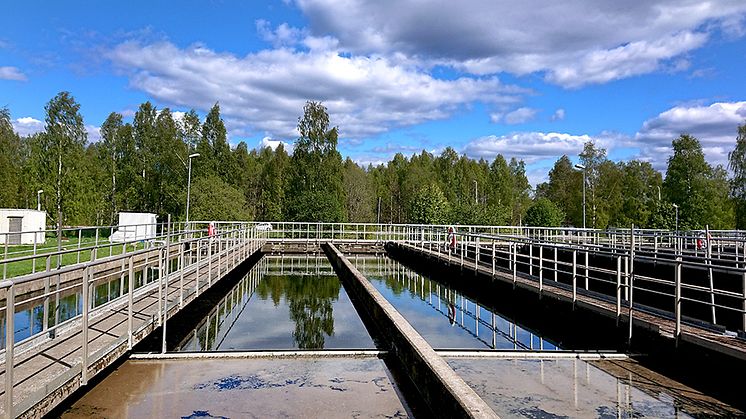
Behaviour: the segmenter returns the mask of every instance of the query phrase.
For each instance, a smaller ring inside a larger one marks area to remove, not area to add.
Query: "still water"
[[[319,255],[289,256],[265,257],[232,289],[179,347],[177,351],[285,350],[296,349],[375,349],[375,345],[326,257]]]
[[[350,260],[363,275],[367,277],[376,288],[407,320],[428,342],[435,349],[521,350],[558,350],[557,345],[532,331],[489,310],[454,290],[437,282],[437,278],[432,279],[421,275],[396,261],[385,257],[361,257],[349,256]]]

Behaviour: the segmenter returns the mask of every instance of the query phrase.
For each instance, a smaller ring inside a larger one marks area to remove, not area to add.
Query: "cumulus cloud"
[[[498,153],[507,158],[515,157],[523,160],[527,163],[531,163],[548,158],[556,159],[565,154],[570,156],[577,155],[583,148],[585,142],[593,140],[601,147],[605,147],[608,143],[602,138],[593,138],[588,135],[575,135],[564,133],[518,132],[500,136],[492,135],[479,138],[467,143],[464,149],[464,153],[473,158],[484,158],[490,160],[494,159]]]
[[[0,66],[0,79],[20,81],[24,81],[27,80],[27,76],[19,69],[17,67],[7,66]]]
[[[528,2],[496,2],[492,0],[472,0],[467,6],[460,2],[441,0],[426,2],[415,0],[381,1],[347,0],[342,8],[336,0],[296,0],[295,2],[309,19],[311,34],[336,37],[342,49],[365,54],[404,54],[413,59],[447,64],[477,74],[491,74],[505,71],[516,74],[543,72],[550,82],[570,87],[593,83],[600,83],[650,72],[666,67],[671,60],[702,45],[713,31],[719,30],[732,36],[742,36],[746,3],[737,1],[667,0],[598,1],[572,0],[557,2],[553,0],[539,0]]]
[[[558,108],[551,117],[551,121],[559,121],[564,120],[565,116],[565,110],[562,108]]]
[[[490,116],[491,121],[494,123],[503,123],[511,125],[520,124],[530,121],[534,119],[538,111],[534,109],[526,107],[522,107],[507,113],[492,113]]]
[[[275,140],[269,137],[264,137],[259,144],[259,148],[262,149],[268,147],[270,147],[273,151],[276,150],[279,145],[282,144],[284,149],[287,153],[292,154],[293,149],[293,145],[294,144],[279,140]]]
[[[22,117],[12,121],[12,125],[16,133],[21,136],[27,136],[42,132],[45,130],[45,122],[31,117]],[[98,142],[101,138],[100,131],[100,127],[92,125],[85,125],[84,127],[87,133],[89,142]]]
[[[738,102],[719,102],[708,105],[682,105],[671,108],[644,122],[642,127],[629,144],[640,149],[640,157],[649,161],[658,169],[665,170],[668,156],[672,153],[672,141],[683,133],[694,135],[701,143],[707,159],[710,164],[727,164],[727,155],[735,146],[738,125],[746,123],[746,101]]]
[[[129,78],[131,86],[147,93],[159,101],[174,105],[208,110],[218,99],[230,130],[265,133],[273,137],[292,138],[296,136],[296,122],[306,100],[320,100],[329,109],[332,123],[340,126],[342,137],[363,138],[395,128],[449,117],[458,110],[475,102],[494,104],[514,103],[527,90],[504,85],[495,77],[463,77],[452,80],[437,79],[419,68],[398,64],[382,56],[354,56],[327,49],[302,51],[286,48],[259,51],[242,57],[213,51],[202,45],[181,49],[168,42],[153,43],[125,42],[108,52],[108,58]]]
[[[31,117],[23,117],[12,121],[13,129],[21,136],[26,136],[34,134],[40,132],[44,131],[44,122]]]

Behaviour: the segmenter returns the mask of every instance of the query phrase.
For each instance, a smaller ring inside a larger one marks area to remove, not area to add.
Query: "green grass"
[[[32,273],[35,260],[37,272],[46,270],[46,256],[41,256],[34,259],[12,262],[5,264],[0,264],[0,276],[5,269],[5,278],[11,278]],[[80,250],[82,251],[63,254],[61,260],[61,266],[67,266],[82,262],[91,261],[91,250]],[[21,246],[8,246],[8,259],[33,255],[33,246],[23,245]],[[97,258],[101,258],[122,253],[122,243],[115,243],[111,246],[97,249]],[[48,240],[42,245],[37,245],[37,255],[49,254],[57,251],[57,240],[53,238]],[[74,250],[78,248],[78,240],[76,236],[62,242],[62,250]],[[96,242],[95,238],[84,238],[80,242],[81,248],[94,246]],[[143,243],[127,244],[127,251],[139,250],[145,248]],[[57,267],[58,256],[52,255],[50,259],[50,265],[53,269]],[[99,246],[109,244],[108,240],[99,238],[98,242]],[[0,261],[5,260],[5,250],[3,246]]]

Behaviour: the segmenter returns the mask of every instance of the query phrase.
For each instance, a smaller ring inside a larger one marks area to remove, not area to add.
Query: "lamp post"
[[[41,211],[41,204],[40,197],[41,195],[44,191],[40,189],[40,190],[37,191],[37,211]]]
[[[587,228],[586,227],[586,167],[583,165],[579,164],[575,164],[574,167],[580,170],[582,170],[583,176],[583,197],[583,201],[582,205],[583,209],[583,229]]]
[[[186,215],[186,227],[188,230],[189,219],[190,197],[191,170],[192,158],[201,156],[199,153],[193,153],[188,156],[188,185],[187,192]]]

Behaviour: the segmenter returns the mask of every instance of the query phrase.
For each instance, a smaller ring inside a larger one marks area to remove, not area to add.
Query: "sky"
[[[291,145],[298,135],[295,127],[306,100],[320,101],[328,108],[332,124],[340,128],[339,152],[363,165],[384,163],[399,152],[408,155],[425,150],[438,154],[448,145],[472,158],[494,159],[497,154],[525,160],[532,185],[545,180],[554,162],[565,153],[575,161],[586,141],[592,140],[614,160],[642,159],[664,172],[674,139],[683,132],[699,138],[709,163],[726,165],[728,152],[734,148],[738,125],[746,121],[746,1],[640,0],[525,0],[517,3],[498,0],[287,0],[269,1],[93,2],[84,1],[46,2],[33,0],[7,2],[0,17],[0,106],[9,108],[15,129],[23,136],[44,129],[44,105],[60,91],[69,91],[78,100],[91,142],[99,139],[98,129],[110,112],[119,112],[129,121],[145,100],[178,113],[194,108],[202,117],[218,101],[233,146],[244,140],[252,148],[283,142]]]

